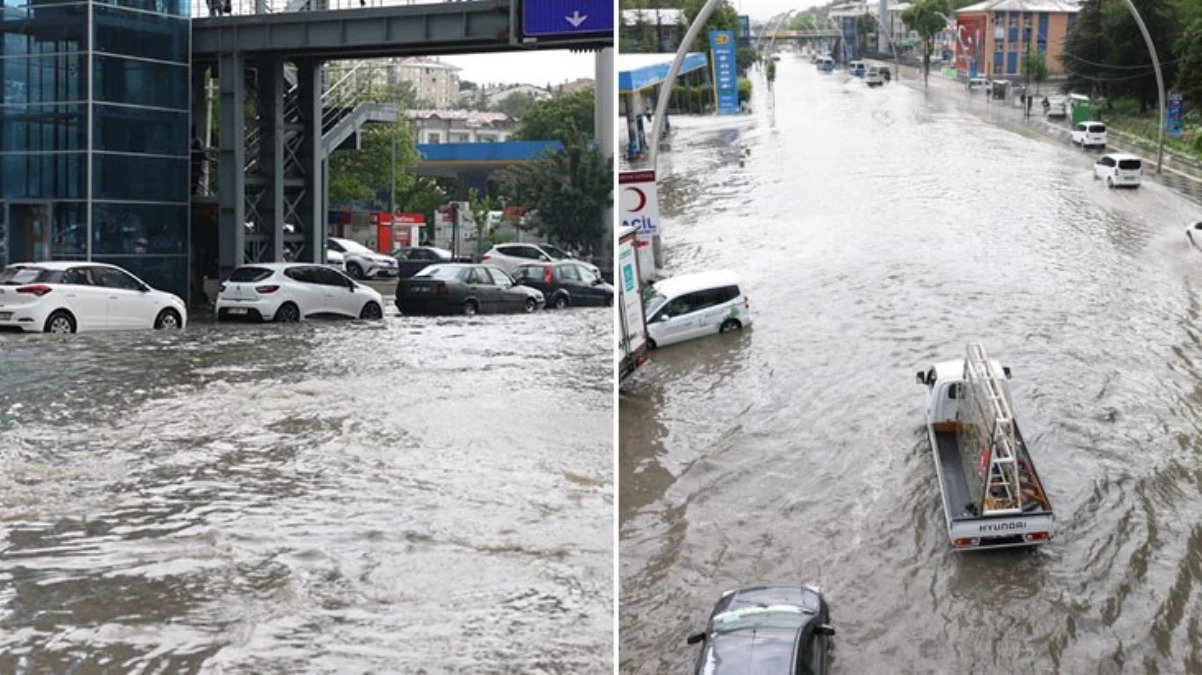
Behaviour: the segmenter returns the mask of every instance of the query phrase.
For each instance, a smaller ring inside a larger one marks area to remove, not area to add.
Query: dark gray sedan
[[[399,280],[396,289],[396,305],[402,314],[460,314],[473,315],[480,313],[533,312],[545,304],[544,295],[539,290],[519,285],[504,271],[491,265],[471,264],[438,264],[424,268],[412,277]]]

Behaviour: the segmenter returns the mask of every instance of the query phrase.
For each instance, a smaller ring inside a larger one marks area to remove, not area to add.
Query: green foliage
[[[950,15],[952,10],[948,0],[917,0],[901,13],[902,22],[909,28],[917,33],[922,42],[924,86],[929,78],[930,58],[934,48],[934,39],[937,34],[946,28],[947,22],[944,17]]]
[[[750,101],[752,90],[752,84],[749,78],[738,78],[737,86],[739,103],[748,102]]]
[[[813,30],[819,27],[815,15],[807,11],[807,12],[796,14],[791,18],[787,28],[789,30]]]
[[[876,16],[868,12],[856,16],[855,22],[857,39],[857,52],[862,53],[870,45],[875,52],[876,47],[874,38],[877,33],[878,23]]]
[[[709,33],[713,30],[729,30],[738,32],[738,12],[729,0],[720,0],[714,8],[703,29],[699,34],[690,51],[709,52]],[[687,26],[691,24],[705,4],[706,0],[684,0],[683,10]]]
[[[480,196],[475,189],[470,189],[468,197],[468,205],[474,227],[477,259],[483,252],[482,246],[485,239],[485,231],[488,227],[489,212],[497,209],[496,199],[488,195]]]
[[[493,106],[494,110],[505,114],[514,119],[519,121],[523,119],[532,111],[539,101],[533,94],[523,92],[519,92],[508,96],[502,99]]]
[[[576,144],[583,144],[594,136],[595,92],[592,88],[538,101],[521,120],[512,140],[559,140],[566,146]]]
[[[1176,44],[1176,49],[1179,61],[1176,82],[1176,87],[1183,95],[1186,100],[1192,103],[1194,108],[1202,107],[1202,18],[1197,18],[1190,24]]]
[[[1034,51],[1029,49],[1024,55],[1022,69],[1029,79],[1037,85],[1047,80],[1048,74],[1045,53]]]
[[[1084,0],[1076,21],[1066,40],[1065,65],[1069,87],[1075,91],[1115,98],[1130,96],[1137,98],[1141,111],[1156,108],[1158,95],[1156,80],[1146,42],[1126,3],[1120,0]],[[1182,10],[1185,4],[1174,5],[1164,0],[1132,0],[1151,35],[1167,84],[1172,82],[1178,70],[1173,47],[1180,44],[1181,17],[1190,15],[1192,10]]]
[[[419,160],[410,129],[403,119],[394,124],[375,124],[363,127],[361,150],[343,150],[332,153],[329,160],[329,199],[331,204],[344,204],[351,201],[364,201],[381,208],[385,206],[378,197],[378,193],[388,194],[392,172],[393,147],[396,147],[396,185],[392,187],[398,191],[408,188],[414,177],[408,174],[407,170],[416,165]]]
[[[611,204],[613,180],[613,162],[606,159],[597,148],[581,144],[570,144],[563,150],[549,154],[540,160],[506,168],[498,174],[498,180],[515,203],[525,207],[528,220],[544,237],[588,255],[600,249],[601,239],[608,231],[602,215]]]

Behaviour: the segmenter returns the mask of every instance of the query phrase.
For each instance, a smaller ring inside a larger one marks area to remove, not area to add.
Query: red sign
[[[393,220],[394,223],[400,225],[421,226],[425,225],[424,215],[419,213],[395,213]]]

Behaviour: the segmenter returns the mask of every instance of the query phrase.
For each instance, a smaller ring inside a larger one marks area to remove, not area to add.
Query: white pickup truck
[[[929,388],[927,423],[935,468],[938,476],[949,539],[955,551],[1036,545],[1049,541],[1054,534],[1055,516],[1013,415],[1008,386],[1009,370],[990,358],[979,344],[970,344],[964,359],[937,363],[928,370],[917,374],[917,381]]]

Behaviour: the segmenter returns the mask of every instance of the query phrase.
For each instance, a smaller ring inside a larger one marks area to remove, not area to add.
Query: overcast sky
[[[802,11],[809,8],[825,4],[824,0],[731,0],[740,14],[749,15],[753,21],[762,21],[779,14],[786,12],[791,9]]]
[[[525,53],[501,53],[451,56],[441,57],[443,61],[464,68],[459,74],[461,80],[468,80],[481,85],[492,83],[526,83],[544,87],[548,83],[555,85],[582,78],[595,79],[595,55],[591,53],[575,53],[565,50],[545,50]]]

